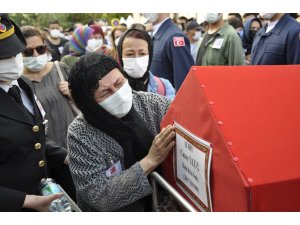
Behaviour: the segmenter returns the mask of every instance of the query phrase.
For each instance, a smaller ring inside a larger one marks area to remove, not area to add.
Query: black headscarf
[[[128,79],[129,83],[133,90],[138,91],[147,91],[147,89],[149,78],[149,72],[153,56],[153,47],[152,40],[150,36],[146,31],[139,29],[134,29],[134,28],[128,30],[124,32],[120,38],[119,43],[117,47],[119,57],[119,61],[120,61],[122,67],[124,66],[122,58],[123,44],[125,38],[133,32],[140,32],[145,38],[148,44],[149,57],[149,61],[148,65],[147,70],[143,76],[144,77],[138,78],[131,78],[124,70],[124,74],[127,79]]]
[[[262,24],[259,18],[254,18],[247,20],[244,25],[243,34],[241,38],[242,40],[243,48],[246,49],[246,55],[250,54],[251,52],[252,45],[256,32],[257,31],[251,31],[250,29],[253,22],[253,21],[257,21],[260,25],[261,28],[262,26]]]
[[[116,68],[124,75],[124,72],[113,58],[99,53],[91,53],[81,57],[74,65],[70,71],[69,80],[70,89],[74,100],[76,104],[81,111],[88,122],[92,125],[108,135],[118,142],[122,147],[124,151],[124,159],[125,169],[129,169],[132,165],[146,156],[150,148],[155,135],[150,131],[140,116],[136,111],[132,105],[132,107],[127,115],[119,119],[109,113],[98,104],[94,99],[94,92],[98,86],[98,81],[100,80],[111,71]]]

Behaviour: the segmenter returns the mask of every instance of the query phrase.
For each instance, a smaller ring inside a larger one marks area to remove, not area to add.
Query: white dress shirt
[[[162,24],[168,19],[170,18],[168,17],[169,18],[165,18],[164,20],[159,23],[155,25],[153,25],[153,27],[152,38],[154,36]]]
[[[272,21],[268,21],[268,27],[267,25],[266,33],[270,32],[276,25],[279,21],[280,20],[278,20],[274,21],[270,22]]]

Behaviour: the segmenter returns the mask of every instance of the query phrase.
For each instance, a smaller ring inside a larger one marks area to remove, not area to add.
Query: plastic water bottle
[[[65,191],[62,191],[60,187],[53,179],[49,178],[43,178],[40,183],[41,187],[41,193],[43,196],[47,196],[52,195],[58,193],[62,193]],[[72,210],[70,204],[66,198],[66,197],[63,196],[60,198],[52,201],[49,206],[49,210],[52,212],[71,212]]]

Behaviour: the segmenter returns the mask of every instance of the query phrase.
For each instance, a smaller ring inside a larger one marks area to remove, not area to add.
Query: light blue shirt
[[[159,78],[162,82],[164,86],[165,90],[165,97],[169,98],[169,99],[173,100],[175,96],[175,90],[169,80],[163,78]],[[154,76],[149,70],[149,80],[147,90],[147,92],[149,92],[158,94],[158,85],[154,78]]]

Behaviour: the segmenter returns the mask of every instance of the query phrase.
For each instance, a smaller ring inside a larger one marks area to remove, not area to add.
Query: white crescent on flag
[[[181,47],[185,46],[185,42],[184,37],[173,37],[173,41],[174,47]]]

